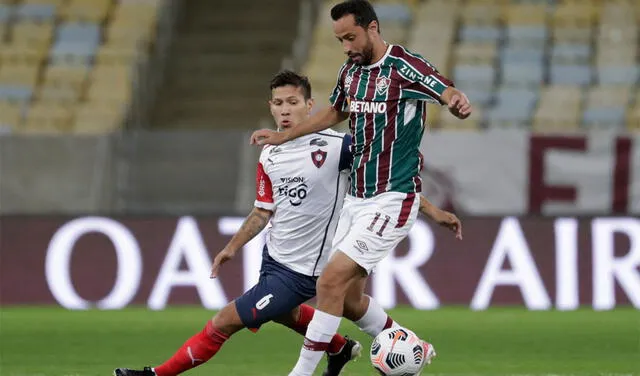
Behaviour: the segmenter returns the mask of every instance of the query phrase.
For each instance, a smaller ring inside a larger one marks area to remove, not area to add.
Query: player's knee
[[[212,319],[212,325],[219,330],[227,335],[231,335],[245,327],[236,309],[234,302],[231,302],[216,314]]]
[[[340,282],[339,278],[331,273],[323,273],[319,278],[316,286],[317,294],[326,297],[337,297],[341,296],[344,297],[345,291],[344,284]]]

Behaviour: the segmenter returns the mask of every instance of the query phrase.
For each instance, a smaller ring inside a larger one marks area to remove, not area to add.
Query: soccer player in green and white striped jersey
[[[328,343],[337,330],[342,316],[355,321],[358,326],[373,336],[393,324],[386,322],[387,316],[377,303],[363,293],[367,277],[374,268],[409,232],[417,216],[421,186],[420,170],[423,162],[418,148],[425,129],[427,103],[446,104],[454,116],[464,119],[471,114],[472,108],[466,96],[421,56],[407,51],[403,46],[387,44],[381,36],[377,15],[369,2],[364,0],[349,0],[336,5],[330,10],[335,34],[349,58],[339,71],[336,86],[331,97],[331,106],[295,128],[280,132],[263,129],[254,132],[250,142],[260,144],[280,144],[303,135],[329,128],[348,118],[353,139],[354,162],[351,172],[351,187],[344,203],[333,244],[333,255],[317,282],[317,309],[308,329],[298,362],[290,375],[312,375]],[[428,363],[435,354],[432,345],[425,343],[425,357]]]

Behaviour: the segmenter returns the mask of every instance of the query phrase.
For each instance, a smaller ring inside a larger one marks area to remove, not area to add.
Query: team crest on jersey
[[[317,168],[321,168],[325,161],[326,160],[327,152],[326,152],[319,149],[311,153],[311,157],[312,161]]]
[[[391,83],[391,79],[390,79],[386,77],[378,77],[376,80],[376,93],[380,95],[384,95],[386,94]]]

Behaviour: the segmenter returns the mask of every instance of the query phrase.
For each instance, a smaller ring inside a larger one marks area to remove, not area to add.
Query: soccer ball
[[[381,375],[390,376],[404,376],[419,375],[425,364],[429,362],[430,358],[435,354],[431,345],[423,341],[413,332],[405,328],[396,327],[384,330],[376,336],[371,345],[370,356],[371,362],[373,366]]]

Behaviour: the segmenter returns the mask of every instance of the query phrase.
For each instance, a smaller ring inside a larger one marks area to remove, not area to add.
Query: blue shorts
[[[316,285],[317,277],[308,276],[294,271],[288,268],[271,258],[265,244],[259,279],[258,283],[234,301],[236,308],[243,323],[247,328],[256,330],[263,324],[291,312],[295,308],[314,297],[316,293]]]

